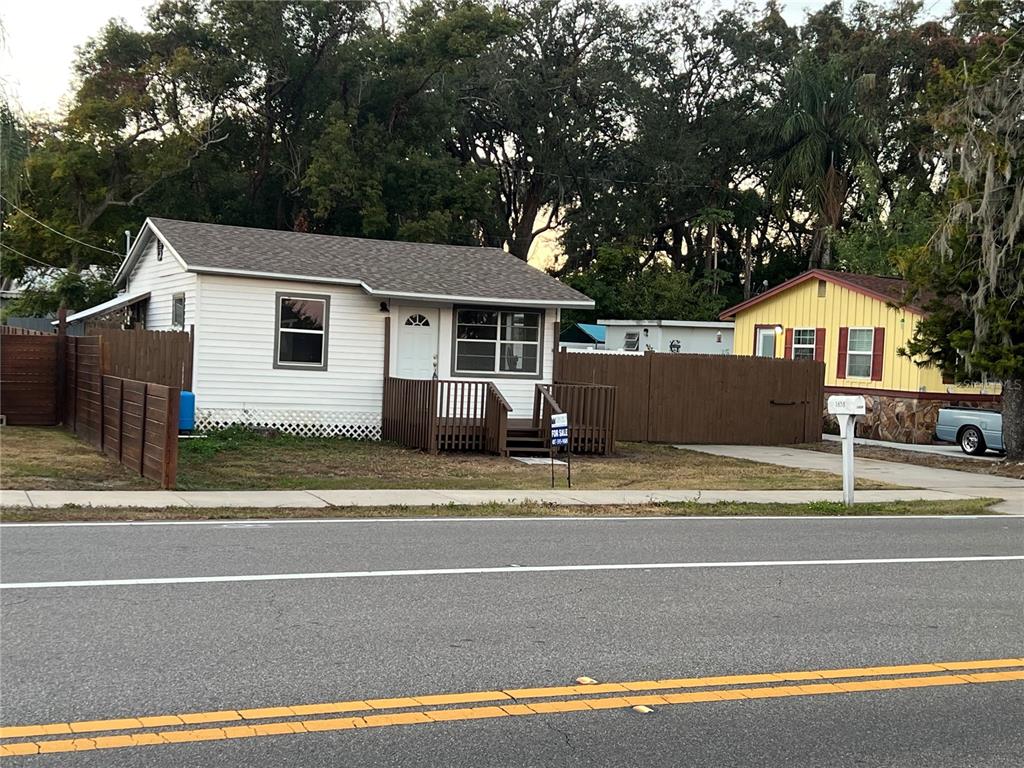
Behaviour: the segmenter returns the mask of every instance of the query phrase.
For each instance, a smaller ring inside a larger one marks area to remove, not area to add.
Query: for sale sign
[[[552,446],[561,446],[568,445],[568,415],[563,413],[561,414],[553,414],[551,418],[551,442]]]

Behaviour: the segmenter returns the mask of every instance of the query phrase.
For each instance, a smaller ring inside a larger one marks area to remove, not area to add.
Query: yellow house
[[[826,270],[811,270],[722,312],[721,320],[735,320],[734,354],[800,359],[811,358],[825,362],[825,393],[866,394],[871,411],[859,427],[864,436],[923,443],[931,439],[938,408],[950,404],[973,404],[998,401],[998,386],[980,384],[964,387],[943,380],[940,370],[930,365],[921,366],[898,352],[911,338],[924,310],[914,306],[895,307],[906,291],[906,282],[899,279]]]

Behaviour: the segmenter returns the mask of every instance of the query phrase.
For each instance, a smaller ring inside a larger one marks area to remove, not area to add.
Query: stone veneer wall
[[[923,444],[932,443],[939,409],[951,406],[992,410],[1001,410],[1001,403],[999,399],[988,401],[962,400],[951,394],[948,399],[921,399],[913,397],[900,397],[859,392],[865,396],[866,414],[857,420],[856,437],[898,442]],[[827,414],[827,399],[831,393],[825,392],[824,429],[826,433],[838,434],[838,425],[834,417]]]

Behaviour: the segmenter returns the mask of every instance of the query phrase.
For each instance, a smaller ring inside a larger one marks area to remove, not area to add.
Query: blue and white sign
[[[568,445],[568,419],[567,414],[553,414],[551,418],[551,442],[552,446],[563,446]]]

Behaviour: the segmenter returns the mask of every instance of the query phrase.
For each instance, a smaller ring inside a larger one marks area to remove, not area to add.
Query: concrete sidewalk
[[[165,507],[203,508],[229,507],[290,508],[419,506],[439,506],[538,503],[564,506],[627,505],[672,502],[808,503],[818,501],[842,501],[842,491],[816,490],[711,491],[691,490],[557,490],[535,491],[509,490],[383,490],[250,491],[0,491],[0,507],[58,508],[63,506],[160,508]],[[908,488],[896,490],[867,490],[858,492],[857,501],[862,503],[916,500],[960,500],[982,496],[993,497],[994,493],[962,493],[951,490],[921,490]]]
[[[994,511],[1010,514],[1024,514],[1024,481],[997,475],[942,469],[911,464],[860,458],[855,457],[855,473],[857,478],[956,494],[961,497],[986,497],[1003,499],[1003,503],[993,506]],[[681,445],[675,447],[716,455],[790,467],[840,474],[842,470],[842,459],[840,455],[780,446],[690,445]],[[860,498],[868,492],[858,492]]]

